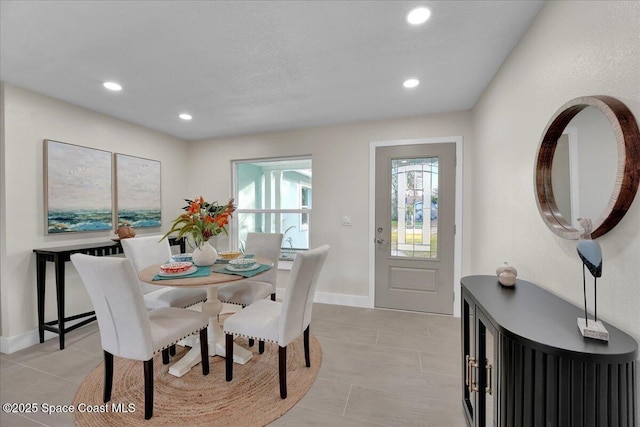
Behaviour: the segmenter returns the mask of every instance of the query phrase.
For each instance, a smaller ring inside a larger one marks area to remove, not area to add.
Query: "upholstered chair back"
[[[158,235],[152,236],[136,237],[121,240],[121,244],[124,250],[125,255],[131,262],[137,272],[138,272],[154,264],[159,264],[166,263],[172,256],[171,248],[167,239],[161,240],[162,236]],[[144,294],[158,290],[158,286],[147,284],[143,282],[139,282]]]
[[[290,273],[282,306],[279,322],[279,346],[284,347],[303,333],[310,324],[314,294],[318,278],[329,251],[329,245],[325,245],[297,255]]]
[[[282,243],[283,235],[282,233],[248,233],[245,249],[245,253],[263,257],[264,257],[274,262],[274,267],[267,272],[261,275],[259,280],[262,282],[267,282],[273,285],[275,291],[279,257]]]
[[[137,274],[129,259],[112,257],[97,257],[81,254],[72,254],[71,260],[81,277],[93,304],[99,326],[102,345],[103,350],[120,357],[138,360],[146,361],[152,358],[154,353],[149,317],[140,287]]]

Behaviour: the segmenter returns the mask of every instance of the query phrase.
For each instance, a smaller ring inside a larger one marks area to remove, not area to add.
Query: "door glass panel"
[[[425,158],[400,158],[391,160],[391,236],[390,255],[397,257],[420,258],[437,258],[438,224],[438,157],[427,157]]]
[[[495,421],[494,412],[494,398],[496,386],[496,361],[494,355],[495,338],[492,329],[487,328],[485,337],[486,343],[486,357],[485,366],[487,378],[487,384],[485,390],[486,394],[485,399],[485,414],[486,426],[495,426],[494,419]]]
[[[464,359],[463,363],[464,389],[464,403],[468,415],[473,421],[475,402],[474,395],[472,391],[473,373],[470,364],[474,360],[475,354],[475,322],[474,305],[464,300],[463,311],[463,347]]]

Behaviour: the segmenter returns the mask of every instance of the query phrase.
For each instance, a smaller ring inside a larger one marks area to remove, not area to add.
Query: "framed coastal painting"
[[[159,227],[161,223],[161,161],[146,159],[117,153],[115,154],[116,184],[117,227],[128,226],[136,228],[149,227]]]
[[[44,144],[44,180],[46,216],[46,230],[47,234],[68,233],[111,230],[113,214],[112,201],[112,156],[111,152],[45,139]]]

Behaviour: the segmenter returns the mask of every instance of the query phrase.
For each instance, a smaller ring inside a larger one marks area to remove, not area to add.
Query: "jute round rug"
[[[287,347],[287,377],[288,399],[280,399],[278,369],[278,345],[266,343],[264,353],[259,355],[257,342],[251,349],[243,338],[236,339],[236,343],[253,351],[254,357],[245,365],[234,364],[232,382],[225,382],[224,358],[218,357],[209,358],[210,374],[203,377],[201,367],[197,365],[183,377],[177,378],[168,373],[168,365],[163,365],[159,353],[154,359],[154,405],[153,416],[150,420],[144,421],[144,395],[143,362],[114,357],[114,372],[112,398],[108,404],[103,404],[104,362],[86,377],[78,390],[73,403],[76,424],[80,426],[213,426],[263,426],[278,418],[299,401],[315,381],[322,361],[322,351],[316,337],[310,337],[311,368],[306,368],[304,360],[304,348],[301,336]],[[177,352],[170,364],[184,355],[187,349],[177,346]],[[106,412],[88,412],[88,409],[103,410]]]

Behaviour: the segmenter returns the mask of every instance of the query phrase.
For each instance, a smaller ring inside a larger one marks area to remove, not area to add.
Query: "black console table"
[[[609,342],[582,337],[577,325],[577,317],[585,317],[582,309],[527,281],[517,280],[515,287],[502,287],[495,276],[469,276],[461,279],[462,291],[462,370],[463,405],[469,426],[549,426],[572,427],[607,426],[635,426],[635,410],[637,406],[636,384],[638,344],[632,337],[603,321],[609,333]]]
[[[107,256],[124,253],[119,241],[110,241],[106,242],[93,243],[59,247],[44,248],[32,250],[36,255],[37,281],[37,301],[39,336],[40,343],[44,343],[44,330],[59,334],[60,350],[64,349],[65,333],[69,332],[89,323],[96,319],[94,311],[65,317],[65,263],[70,261],[70,256],[75,253],[81,253],[96,256]],[[55,273],[57,308],[57,319],[45,323],[45,294],[46,268],[47,262],[54,262]],[[179,245],[181,254],[185,252],[186,248],[184,239],[177,239],[170,236],[169,241],[170,245]],[[65,322],[85,319],[69,327],[65,327]]]

